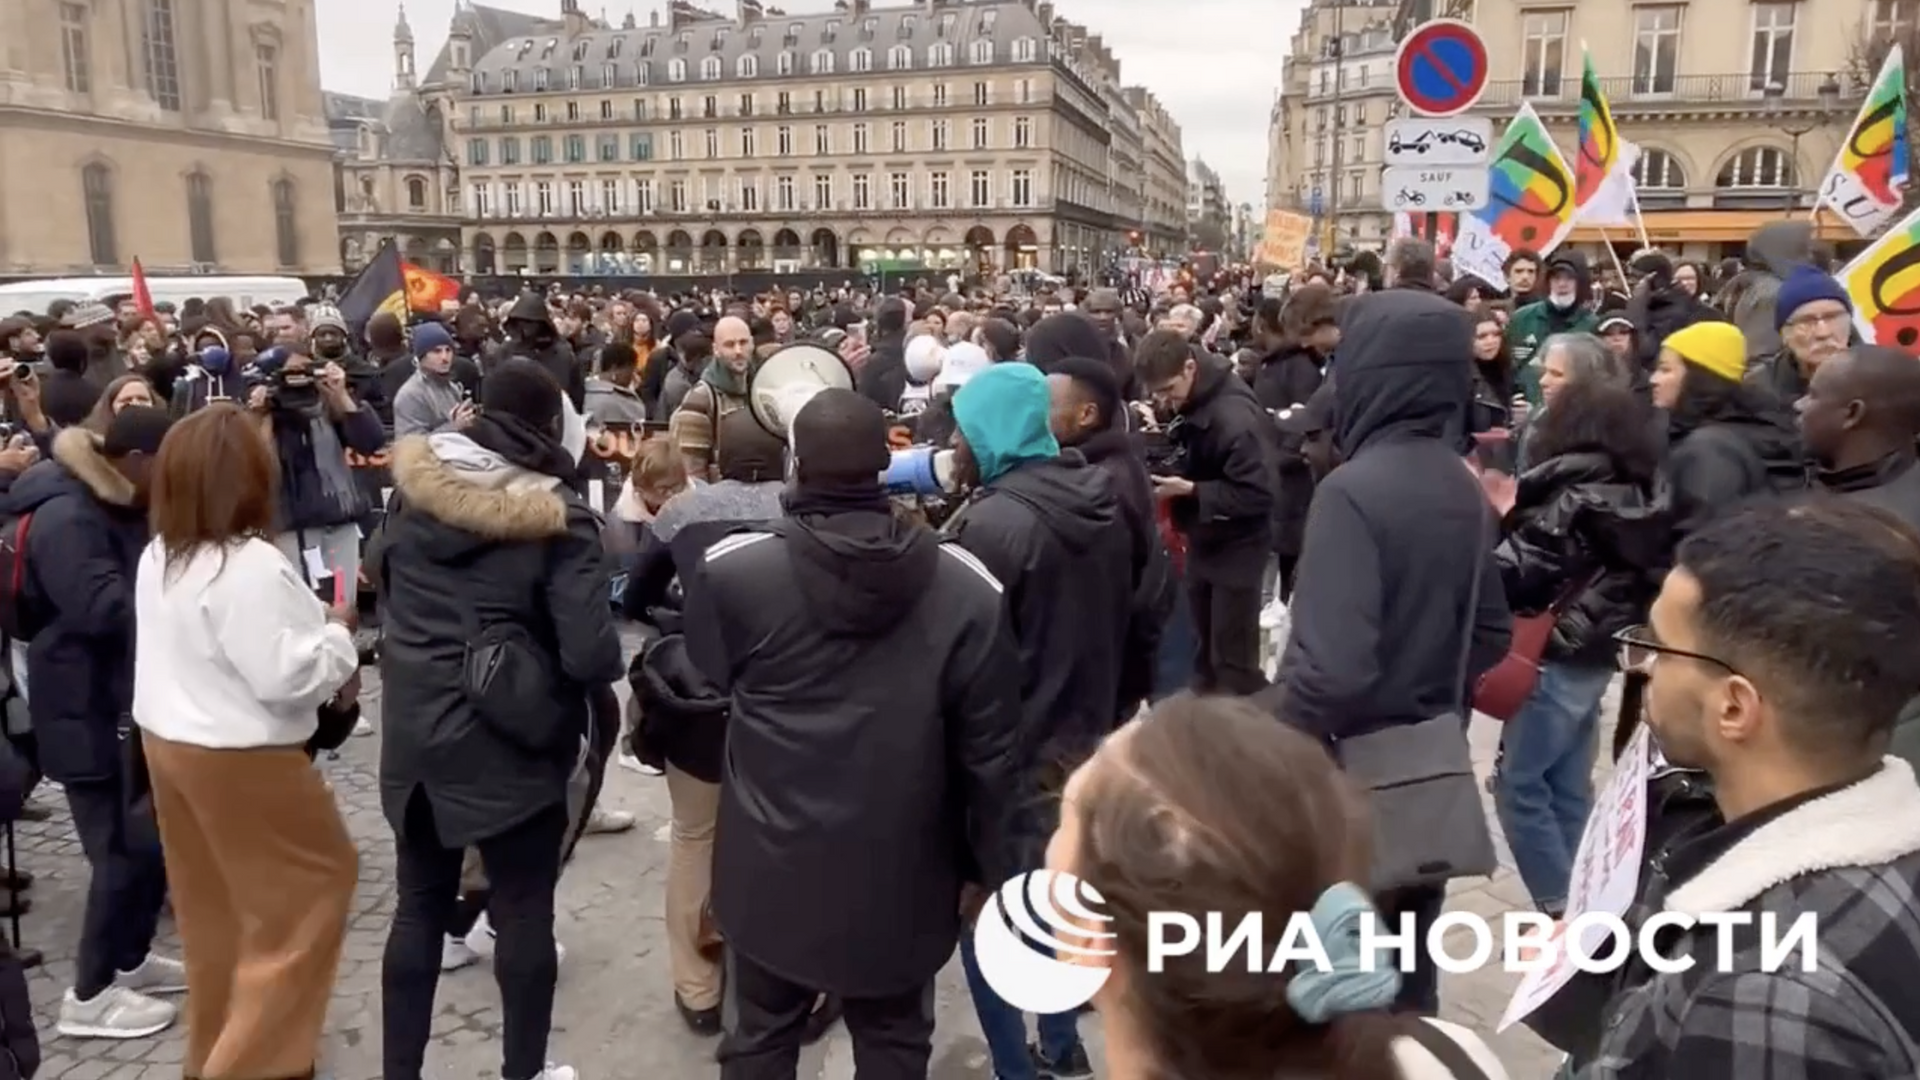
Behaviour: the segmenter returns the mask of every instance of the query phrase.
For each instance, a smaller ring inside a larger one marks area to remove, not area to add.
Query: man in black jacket
[[[875,310],[871,342],[871,354],[859,370],[857,377],[858,392],[888,412],[897,411],[907,383],[905,360],[906,328],[912,314],[911,307],[904,299],[890,297],[881,301]]]
[[[719,1055],[723,1080],[793,1080],[805,1022],[819,991],[841,995],[862,1073],[887,1080],[925,1077],[932,1052],[931,984],[960,939],[963,885],[1001,882],[1011,871],[1002,828],[1015,797],[1013,744],[1020,721],[1018,658],[1007,632],[1002,585],[974,558],[922,528],[896,520],[878,478],[889,461],[886,420],[878,407],[853,391],[826,390],[805,404],[793,422],[797,478],[788,495],[789,518],[767,530],[738,533],[711,547],[686,589],[689,656],[732,700],[714,854],[713,911],[726,940],[725,1034]]]
[[[540,364],[559,383],[576,413],[585,414],[585,367],[578,362],[572,347],[559,333],[552,311],[538,294],[526,291],[514,304],[503,321],[506,339],[503,356],[530,359]]]
[[[1258,657],[1261,586],[1271,542],[1274,424],[1251,390],[1222,358],[1192,350],[1183,336],[1172,330],[1157,330],[1144,337],[1134,357],[1141,382],[1162,414],[1176,416],[1168,435],[1183,451],[1181,474],[1153,477],[1156,498],[1171,501],[1172,520],[1188,541],[1187,584],[1199,646],[1193,687],[1198,691],[1250,695],[1267,686]]]
[[[1815,476],[1821,489],[1881,506],[1920,531],[1920,468],[1916,468],[1916,438],[1920,436],[1920,367],[1909,354],[1889,346],[1861,345],[1820,365],[1814,372],[1805,397],[1799,402],[1799,420],[1805,451],[1816,464]]]
[[[1132,538],[1133,596],[1116,709],[1117,720],[1131,719],[1141,702],[1151,694],[1155,661],[1164,626],[1178,592],[1171,559],[1159,534],[1150,482],[1143,459],[1126,427],[1125,403],[1113,368],[1097,359],[1074,356],[1058,362],[1047,379],[1052,398],[1051,429],[1062,447],[1079,452],[1090,464],[1106,473],[1117,499],[1121,515]]]
[[[1511,623],[1493,550],[1500,534],[1488,501],[1448,433],[1460,431],[1472,394],[1470,361],[1474,323],[1464,310],[1435,294],[1391,289],[1348,304],[1342,328],[1333,436],[1345,461],[1319,483],[1307,519],[1288,642],[1281,665],[1280,715],[1284,720],[1331,743],[1396,725],[1412,725],[1450,713],[1466,717],[1467,688],[1506,653]],[[1383,899],[1383,910],[1416,914],[1422,938],[1444,902],[1444,888],[1433,885]],[[1428,1012],[1437,1008],[1436,973],[1425,956],[1403,982],[1401,1004]]]

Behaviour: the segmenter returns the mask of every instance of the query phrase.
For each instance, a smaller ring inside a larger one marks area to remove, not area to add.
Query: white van
[[[311,292],[300,278],[280,276],[244,276],[190,275],[186,276],[149,276],[146,283],[154,303],[170,302],[177,307],[189,299],[227,297],[238,310],[258,304],[280,306],[294,303]],[[44,315],[55,301],[65,300],[77,303],[100,302],[112,307],[133,294],[132,278],[103,276],[56,279],[0,284],[0,318],[22,311]]]

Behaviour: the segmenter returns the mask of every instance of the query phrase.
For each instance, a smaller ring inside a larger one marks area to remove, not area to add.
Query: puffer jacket
[[[1661,485],[1636,482],[1603,449],[1583,449],[1557,455],[1527,470],[1519,479],[1516,503],[1503,522],[1505,535],[1496,552],[1507,597],[1516,614],[1538,614],[1566,597],[1547,644],[1545,659],[1600,666],[1610,663],[1614,633],[1643,621],[1670,558],[1672,535],[1671,510]]]

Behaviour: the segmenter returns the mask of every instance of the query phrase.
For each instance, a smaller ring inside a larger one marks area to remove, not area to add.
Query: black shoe
[[[826,996],[816,1007],[807,1020],[803,1033],[803,1045],[811,1045],[823,1039],[830,1029],[842,1016],[843,1006],[839,999],[831,996]]]
[[[44,962],[44,955],[42,951],[36,948],[28,947],[21,947],[15,951],[15,955],[23,970],[30,970],[40,967]]]
[[[691,1008],[676,992],[674,999],[676,1007],[685,1023],[694,1034],[704,1037],[719,1035],[721,1029],[721,1009],[717,1006],[698,1010]]]
[[[0,871],[0,886],[14,890],[21,890],[29,888],[34,884],[35,877],[30,871],[16,868],[10,870]]]
[[[1056,1062],[1049,1060],[1036,1044],[1029,1044],[1029,1053],[1038,1076],[1045,1080],[1084,1080],[1093,1076],[1093,1071],[1083,1045],[1076,1043],[1064,1060]]]

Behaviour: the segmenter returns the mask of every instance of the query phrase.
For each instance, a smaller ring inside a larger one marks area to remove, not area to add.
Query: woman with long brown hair
[[[1400,980],[1391,955],[1364,956],[1358,927],[1376,913],[1363,885],[1369,871],[1369,825],[1357,791],[1314,739],[1241,700],[1180,695],[1115,733],[1067,782],[1059,826],[1047,847],[1047,870],[1071,875],[1089,889],[1081,898],[1104,923],[1064,914],[1067,925],[1053,924],[1063,943],[1098,955],[1069,955],[1075,963],[1108,968],[1091,1002],[1103,1017],[1109,1080],[1178,1076],[1190,1080],[1260,1080],[1293,1075],[1343,1080],[1461,1080],[1447,1060],[1465,1056],[1489,1080],[1505,1080],[1498,1058],[1473,1033],[1457,1025],[1390,1014]],[[1230,927],[1258,915],[1265,939],[1252,947],[1264,961],[1297,915],[1307,916],[1327,963],[1295,964],[1282,971],[1209,970],[1209,948],[1165,958],[1159,970],[1149,971],[1150,921],[1171,912]],[[996,904],[979,918],[1006,919]]]
[[[329,611],[271,540],[276,468],[271,448],[248,413],[230,403],[214,403],[174,426],[157,454],[151,499],[153,540],[140,559],[136,589],[137,639],[133,713],[142,735],[187,975],[185,1075],[203,1080],[310,1077],[339,960],[358,859],[335,802],[305,752],[322,704],[352,702],[359,686],[350,607]]]
[[[118,377],[108,383],[82,426],[104,437],[115,416],[128,407],[152,407],[157,404],[153,386],[143,374],[129,373]]]

